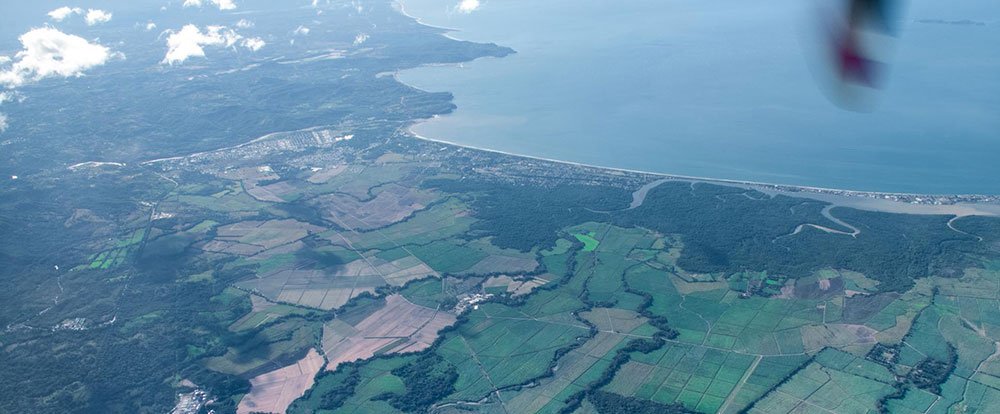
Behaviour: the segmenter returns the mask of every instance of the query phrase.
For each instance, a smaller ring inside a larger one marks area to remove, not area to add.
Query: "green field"
[[[470,293],[486,292],[495,298],[471,308],[426,351],[416,355],[387,354],[404,339],[380,346],[372,360],[345,364],[335,372],[321,374],[315,387],[290,408],[290,412],[400,413],[403,407],[426,407],[430,400],[465,410],[558,413],[578,407],[592,410],[599,398],[616,398],[629,406],[702,412],[863,412],[881,404],[899,412],[924,412],[941,404],[991,404],[1000,399],[1000,362],[988,360],[995,350],[989,337],[1000,333],[999,294],[988,293],[1000,279],[1000,269],[973,270],[962,278],[922,281],[907,293],[878,292],[879,283],[858,273],[826,269],[798,279],[761,270],[711,274],[689,272],[678,263],[688,249],[681,237],[590,220],[561,229],[579,243],[559,238],[550,246],[521,251],[496,245],[496,238],[482,233],[465,200],[449,196],[393,225],[368,231],[330,230],[304,240],[308,248],[237,259],[223,267],[224,272],[250,266],[260,276],[292,269],[335,269],[350,263],[364,263],[384,270],[389,262],[425,266],[441,275],[428,274],[390,288],[382,283],[383,271],[334,281],[340,290],[375,285],[375,297],[394,291],[416,305],[447,312]],[[228,330],[247,336],[240,344],[213,349],[211,344],[187,345],[184,355],[213,371],[249,377],[293,361],[318,342],[323,311],[253,297],[253,309],[228,325]],[[529,279],[540,273],[550,282],[517,299],[508,294],[506,285],[485,286],[483,272]],[[954,375],[941,378],[940,391],[908,374],[921,364],[946,360],[955,352]],[[347,326],[357,325],[385,302],[378,298],[358,297],[334,313]],[[94,254],[89,265],[97,270],[118,264],[145,234],[133,231],[117,248]],[[877,338],[897,353],[889,363],[864,357]],[[181,234],[209,234],[224,223],[205,219]],[[445,382],[423,382],[402,374],[416,368],[449,379]],[[125,325],[132,332],[158,322],[160,313],[149,313]],[[663,337],[671,335],[651,349],[625,351],[629,343]],[[187,282],[214,283],[218,273],[208,270],[186,278]],[[250,279],[255,289],[273,290],[265,279]],[[233,291],[218,300],[237,301],[246,294]],[[317,273],[310,284],[329,276]]]
[[[750,412],[755,413],[776,413],[825,411],[838,412],[873,412],[880,398],[892,392],[894,380],[893,375],[883,367],[872,362],[835,350],[826,350],[816,355],[815,359],[805,367],[797,372],[788,381],[769,392],[764,398],[756,402]]]
[[[547,188],[488,183],[479,175],[387,150],[359,154],[330,180],[308,181],[319,170],[298,165],[227,165],[199,184],[165,189],[156,210],[171,214],[150,221],[145,212],[89,243],[77,266],[38,301],[66,316],[57,319],[38,309],[39,326],[80,331],[111,326],[118,345],[135,341],[182,368],[168,369],[170,402],[188,380],[218,395],[220,412],[231,412],[248,390],[247,380],[296,364],[310,349],[323,349],[337,371],[320,373],[313,388],[287,410],[294,413],[498,412],[519,413],[717,412],[728,413],[863,412],[940,413],[980,409],[1000,402],[1000,367],[995,338],[1000,338],[1000,262],[938,218],[885,216],[837,210],[862,232],[857,238],[808,230],[791,235],[802,222],[823,222],[820,204],[707,185],[667,185],[650,194],[649,207],[621,210],[626,188],[557,183]],[[409,324],[393,324],[410,314],[378,313],[395,294],[430,316]],[[914,258],[904,266],[894,260],[900,239]],[[98,299],[61,302],[81,286]],[[266,183],[232,177],[268,170]],[[259,190],[265,187],[281,192],[277,201]],[[382,220],[376,227],[356,215]]]
[[[573,235],[579,241],[584,244],[583,251],[586,252],[591,252],[597,249],[600,243],[601,242],[594,238],[597,235],[592,233],[586,234],[578,234]]]

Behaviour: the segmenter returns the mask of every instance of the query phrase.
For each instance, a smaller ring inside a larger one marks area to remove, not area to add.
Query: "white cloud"
[[[255,52],[259,50],[265,46],[266,42],[262,39],[258,37],[250,38],[244,39],[241,43],[241,45],[250,50]]]
[[[1,105],[7,102],[15,102],[13,101],[22,102],[25,100],[25,97],[16,91],[6,91],[4,92],[0,92],[0,105]]]
[[[113,13],[98,9],[88,9],[85,18],[87,25],[92,26],[98,24],[107,22],[112,19],[112,14]]]
[[[245,38],[234,30],[225,26],[207,26],[203,32],[197,25],[189,24],[184,26],[181,30],[176,32],[168,30],[169,35],[167,39],[168,51],[161,63],[170,65],[179,64],[192,57],[206,57],[204,47],[210,46],[230,48],[239,46],[252,51],[258,51],[267,44],[262,38]]]
[[[191,57],[205,57],[203,46],[219,46],[230,47],[240,40],[240,36],[230,29],[220,26],[208,26],[204,32],[193,24],[188,24],[178,32],[172,32],[167,39],[168,51],[162,63],[170,64],[181,63]]]
[[[151,21],[145,25],[145,30],[147,31],[151,31],[157,28],[157,24]]]
[[[356,46],[360,45],[364,43],[368,40],[369,36],[369,35],[362,33],[357,35],[356,36],[353,43]]]
[[[310,33],[310,29],[307,27],[300,25],[293,32],[294,35],[307,35]]]
[[[82,14],[83,10],[80,8],[71,8],[67,6],[64,6],[48,12],[48,16],[53,20],[58,22],[62,21],[68,17],[73,14]]]
[[[11,58],[7,56],[0,55],[0,65],[6,64],[10,62],[11,60]]]
[[[15,60],[9,69],[0,70],[0,84],[10,88],[17,87],[29,82],[55,76],[68,77],[82,76],[84,71],[104,64],[114,56],[121,56],[111,52],[109,48],[96,43],[91,43],[82,37],[66,34],[54,28],[45,27],[31,30],[19,37],[24,49],[16,53]]]
[[[254,22],[250,21],[246,19],[241,19],[236,23],[236,27],[245,29],[254,27]]]
[[[182,7],[201,7],[205,4],[210,4],[214,5],[220,9],[218,10],[233,10],[237,8],[234,0],[185,0]]]
[[[476,10],[481,6],[481,2],[478,0],[461,0],[457,6],[455,7],[458,12],[469,14]]]
[[[8,119],[4,113],[0,113],[0,133],[2,133],[7,129],[8,125]],[[13,100],[13,95],[8,92],[0,92],[0,105],[6,102]]]
[[[49,11],[48,15],[53,21],[60,22],[73,15],[84,15],[87,25],[91,26],[102,23],[106,23],[112,19],[112,13],[110,12],[98,9],[89,9],[85,11],[80,7],[72,8],[65,6]]]

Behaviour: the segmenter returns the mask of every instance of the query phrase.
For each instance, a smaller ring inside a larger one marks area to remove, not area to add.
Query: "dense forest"
[[[559,228],[588,221],[604,219],[623,227],[642,227],[668,234],[680,235],[684,246],[678,265],[689,272],[702,273],[760,271],[796,278],[806,276],[826,267],[856,271],[880,281],[879,288],[884,291],[906,291],[915,279],[932,275],[957,276],[967,267],[979,266],[990,252],[989,244],[979,243],[976,235],[983,234],[996,239],[1000,219],[978,217],[959,220],[963,233],[950,228],[948,223],[952,216],[910,215],[873,212],[838,207],[830,210],[830,214],[858,229],[857,235],[826,232],[803,224],[812,224],[845,233],[852,231],[826,217],[822,211],[829,205],[819,201],[781,196],[770,196],[740,188],[688,182],[667,182],[650,191],[642,206],[626,211],[630,193],[617,188],[574,185],[563,185],[550,188],[518,187],[472,179],[458,180],[434,180],[426,185],[451,193],[467,195],[479,220],[473,229],[483,235],[493,236],[497,245],[528,251],[534,246],[551,246],[558,236]]]
[[[454,392],[454,383],[459,378],[455,367],[436,354],[432,353],[425,353],[412,363],[393,370],[392,374],[402,379],[406,388],[406,392],[402,394],[388,393],[376,396],[375,399],[386,400],[395,408],[408,413],[413,412],[418,413],[425,412],[436,402]]]
[[[484,235],[493,237],[493,243],[500,247],[529,251],[535,247],[546,247],[554,245],[561,229],[589,221],[606,219],[607,214],[601,212],[620,210],[628,207],[631,197],[631,191],[617,188],[582,185],[561,185],[551,188],[532,186],[519,186],[471,179],[467,180],[426,180],[424,186],[460,196],[472,202],[476,218],[481,220],[473,225],[471,236]]]
[[[666,405],[647,400],[621,396],[622,395],[602,391],[598,391],[590,395],[589,400],[600,414],[683,414],[696,413],[696,411],[692,411],[679,404]]]
[[[687,183],[668,183],[651,191],[643,207],[629,212],[621,223],[681,235],[686,247],[678,265],[692,272],[730,272],[747,269],[801,277],[823,268],[835,268],[857,271],[882,282],[879,288],[885,291],[903,291],[911,287],[913,279],[932,275],[949,276],[958,275],[966,267],[981,265],[975,257],[983,257],[987,247],[972,236],[954,231],[946,225],[952,216],[928,216],[879,213],[846,208],[833,208],[830,214],[860,229],[857,236],[827,233],[811,227],[792,237],[781,237],[791,234],[798,225],[810,223],[833,228],[839,227],[821,214],[824,203],[781,196],[761,198],[725,195],[741,189],[701,184],[693,188]],[[968,231],[974,232],[1000,220],[983,220]]]

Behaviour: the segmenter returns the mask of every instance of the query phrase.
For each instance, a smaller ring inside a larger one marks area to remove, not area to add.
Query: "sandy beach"
[[[962,202],[950,204],[928,204],[896,201],[884,198],[887,196],[935,198],[949,196],[902,193],[885,193],[780,184],[687,176],[602,166],[533,156],[459,144],[420,135],[410,127],[407,132],[414,138],[470,150],[481,151],[572,166],[635,174],[648,175],[654,181],[659,184],[673,180],[678,181],[699,182],[735,186],[760,191],[765,194],[807,198],[825,202],[838,206],[870,211],[908,214],[970,216],[1000,216],[1000,204],[990,203],[970,203]],[[656,186],[646,186],[645,191],[652,190]]]

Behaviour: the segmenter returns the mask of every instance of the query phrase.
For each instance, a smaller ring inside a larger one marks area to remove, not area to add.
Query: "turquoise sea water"
[[[453,114],[417,125],[413,131],[429,138],[521,154],[599,165],[685,175],[862,190],[931,193],[1000,193],[1000,2],[993,0],[913,0],[906,9],[889,81],[872,113],[856,113],[837,108],[820,90],[805,57],[819,46],[803,36],[815,16],[809,2],[798,0],[632,0],[627,2],[604,0],[481,0],[479,9],[463,14],[455,8],[459,0],[401,0],[406,12],[427,24],[454,28],[453,37],[510,46],[519,53],[502,59],[485,59],[460,65],[418,68],[399,74],[402,81],[425,90],[453,92],[459,109]]]

